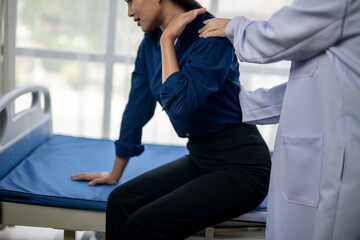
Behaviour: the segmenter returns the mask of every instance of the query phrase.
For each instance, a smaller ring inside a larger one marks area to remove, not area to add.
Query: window
[[[27,83],[36,83],[47,86],[51,91],[54,129],[54,133],[99,138],[104,137],[114,139],[118,138],[121,116],[126,105],[130,88],[130,80],[137,49],[144,34],[127,15],[127,4],[120,0],[17,0],[15,83],[19,85]],[[229,18],[238,15],[243,15],[255,19],[265,19],[282,6],[289,3],[289,0],[256,0],[252,1],[226,0],[201,0],[200,3],[216,16]],[[287,80],[289,64],[284,62],[274,64],[260,65],[241,63],[241,82],[247,89],[254,89],[258,87],[269,87]],[[178,138],[166,115],[158,104],[154,117],[145,127],[143,133],[143,142],[184,145],[187,140]],[[261,126],[260,129],[271,150],[276,126]]]
[[[45,0],[18,0],[17,31],[16,46],[20,48],[45,49],[52,49],[64,51],[85,52],[94,52],[101,53],[105,52],[106,44],[106,32],[108,9],[108,1],[90,0],[54,0],[50,2]]]
[[[4,30],[5,26],[4,22],[5,14],[4,15],[5,11],[4,1],[2,0],[0,0],[0,71],[3,72],[4,59],[4,55],[3,51],[4,47]],[[0,95],[1,97],[4,93],[4,78],[3,74],[5,73],[1,73],[0,76]],[[0,129],[1,131],[1,127]]]
[[[70,135],[94,137],[102,137],[101,131],[104,100],[104,64],[97,62],[56,59],[56,58],[25,57],[19,56],[16,59],[16,76],[17,84],[20,85],[30,82],[46,86],[50,89],[51,95],[53,122],[53,128],[55,133]]]

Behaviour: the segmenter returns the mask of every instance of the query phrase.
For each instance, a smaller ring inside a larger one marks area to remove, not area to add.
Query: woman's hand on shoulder
[[[231,20],[232,19],[217,18],[213,18],[204,21],[205,26],[197,32],[199,32],[199,37],[203,38],[214,37],[226,37],[225,32],[227,25]]]
[[[184,30],[186,26],[187,25],[194,20],[195,20],[197,16],[206,13],[206,9],[204,8],[198,8],[200,9],[195,9],[182,14],[181,14],[174,19],[170,22],[169,27],[168,25],[163,33],[162,37],[168,37],[173,41],[175,41],[181,34]]]

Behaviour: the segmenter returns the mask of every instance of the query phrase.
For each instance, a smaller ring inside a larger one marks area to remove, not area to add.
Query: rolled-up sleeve
[[[160,95],[163,108],[172,119],[182,119],[187,117],[201,107],[206,102],[210,95],[218,91],[224,82],[235,56],[234,50],[230,42],[226,39],[214,38],[212,39],[200,39],[194,47],[190,56],[186,64],[182,67],[180,71],[174,73],[168,77],[166,81],[162,84]]]
[[[115,142],[116,156],[121,157],[130,157],[140,155],[144,151],[144,147],[141,143],[142,131],[143,126],[151,119],[155,111],[156,101],[152,95],[149,87],[142,59],[142,47],[140,46],[137,58],[135,64],[135,69],[132,75],[131,85],[131,89],[127,105],[123,114],[119,139]]]

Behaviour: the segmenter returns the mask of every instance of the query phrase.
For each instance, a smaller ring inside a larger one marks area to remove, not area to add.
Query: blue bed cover
[[[106,202],[109,194],[115,187],[145,172],[186,155],[188,152],[185,147],[177,146],[145,144],[145,150],[143,154],[138,157],[133,157],[129,163],[121,179],[117,185],[103,185],[90,187],[87,182],[83,181],[77,182],[71,180],[71,175],[86,172],[108,171],[112,169],[114,160],[114,146],[113,141],[102,139],[94,139],[59,135],[55,135],[22,160],[16,167],[0,180],[0,200],[3,201],[32,204],[72,208],[104,211],[106,208]],[[266,210],[266,199],[256,210],[262,211]]]

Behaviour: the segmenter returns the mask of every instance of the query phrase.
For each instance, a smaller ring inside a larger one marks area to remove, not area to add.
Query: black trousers
[[[139,176],[121,185],[109,195],[106,214],[106,239],[141,240],[162,239],[173,240],[185,238],[208,226],[231,219],[256,208],[266,196],[268,188],[271,162],[268,149],[256,127],[244,124],[240,124],[228,128],[218,133],[203,138],[189,139],[188,146],[190,154],[172,162]]]

